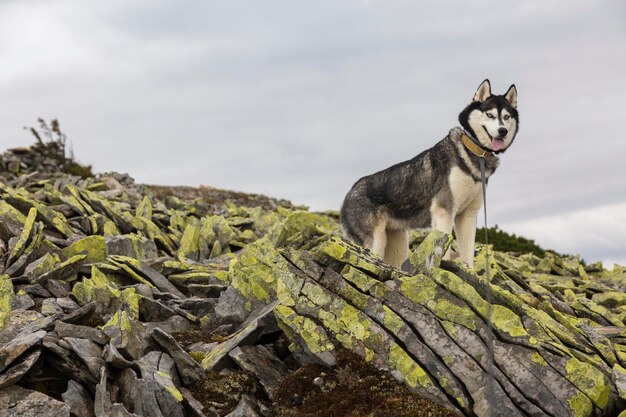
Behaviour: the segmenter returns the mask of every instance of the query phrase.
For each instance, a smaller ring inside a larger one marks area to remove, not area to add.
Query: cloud
[[[461,3],[455,1],[397,2],[365,1],[291,3],[284,1],[185,2],[112,0],[95,4],[71,0],[21,1],[0,2],[0,93],[7,105],[0,114],[0,146],[25,146],[31,138],[20,127],[33,124],[37,117],[58,117],[80,160],[94,165],[95,170],[128,172],[143,183],[210,185],[288,198],[317,210],[338,209],[347,190],[360,177],[413,157],[445,136],[478,85],[487,76],[498,93],[514,82],[520,93],[521,131],[511,150],[504,155],[498,172],[490,181],[488,200],[491,221],[501,225],[528,222],[573,211],[624,203],[626,183],[621,167],[626,148],[620,126],[626,94],[623,75],[626,71],[626,39],[624,7],[611,2],[573,1],[511,2],[489,0]],[[585,255],[595,253],[595,241],[579,249]]]
[[[508,222],[501,225],[502,229],[524,236],[531,236],[543,247],[553,249],[563,253],[576,254],[583,254],[585,260],[590,262],[601,260],[609,268],[614,262],[626,266],[626,203],[604,205],[582,210],[575,210],[551,216],[536,217],[530,220],[518,222]]]

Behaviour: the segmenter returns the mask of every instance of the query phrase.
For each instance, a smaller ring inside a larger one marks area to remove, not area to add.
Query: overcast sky
[[[57,118],[73,145],[76,158],[100,171],[129,172],[138,182],[174,185],[204,185],[267,194],[310,206],[313,210],[338,209],[346,192],[358,178],[410,158],[445,137],[483,79],[490,78],[494,93],[503,94],[512,82],[518,87],[521,128],[513,147],[502,157],[500,168],[490,182],[488,195],[489,223],[536,240],[540,245],[571,253],[580,253],[587,261],[626,262],[626,140],[624,130],[626,108],[626,4],[623,0],[457,1],[274,1],[42,0],[0,0],[0,148],[29,145],[32,138],[21,127],[35,125],[37,117]]]

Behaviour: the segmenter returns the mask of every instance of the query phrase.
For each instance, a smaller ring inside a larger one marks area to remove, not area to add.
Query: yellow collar
[[[468,135],[463,132],[461,136],[462,141],[465,147],[472,153],[477,156],[488,159],[497,158],[494,154],[479,147]]]

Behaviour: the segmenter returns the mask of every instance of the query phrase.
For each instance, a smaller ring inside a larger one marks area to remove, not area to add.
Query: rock
[[[43,338],[43,345],[51,354],[46,355],[46,362],[51,366],[70,378],[86,384],[93,390],[98,383],[98,378],[89,369],[83,360],[71,350],[71,346],[67,342],[55,338],[54,334],[50,333]]]
[[[61,321],[55,322],[55,330],[60,338],[70,337],[74,338],[87,339],[91,340],[101,345],[108,343],[109,338],[102,330],[93,327],[69,324]]]
[[[204,406],[199,401],[195,399],[192,393],[187,388],[182,387],[180,390],[183,395],[184,400],[186,408],[189,414],[193,417],[207,417],[204,413]]]
[[[108,363],[115,367],[122,369],[129,368],[132,366],[132,362],[128,361],[117,349],[114,345],[109,344],[104,347],[103,352],[103,359]]]
[[[142,356],[148,345],[146,332],[143,324],[129,316],[126,311],[118,311],[102,328],[103,332],[111,338],[110,343],[118,349],[123,354],[129,358],[137,359]]]
[[[12,340],[25,329],[28,329],[32,323],[40,321],[43,317],[40,312],[29,310],[12,310],[9,314],[5,324],[0,330],[0,346],[4,345]],[[30,330],[31,333],[37,330]]]
[[[222,292],[226,290],[228,286],[217,284],[189,284],[187,288],[188,288],[191,296],[203,298],[215,298],[220,296]]]
[[[73,380],[69,380],[67,390],[62,395],[63,400],[66,405],[69,406],[71,413],[77,417],[95,417],[93,401],[89,392],[81,385]]]
[[[163,303],[157,300],[146,298],[141,298],[139,301],[139,309],[141,312],[141,317],[144,321],[149,322],[155,322],[164,321],[170,318],[178,316],[178,313],[172,308],[167,306]]]
[[[105,365],[102,355],[103,351],[101,346],[92,340],[70,337],[64,337],[63,341],[67,342],[71,348],[85,364],[89,370],[96,378],[100,378],[100,371]]]
[[[248,395],[244,394],[242,398],[235,409],[225,417],[262,417],[259,413],[259,408],[256,400],[252,397]]]
[[[185,387],[202,377],[205,369],[231,373],[236,366],[254,372],[269,398],[285,367],[271,352],[292,362],[334,365],[339,348],[350,350],[407,385],[411,390],[463,415],[601,417],[613,415],[626,403],[626,300],[626,268],[618,266],[608,272],[598,263],[584,266],[579,257],[507,253],[476,245],[475,271],[441,257],[450,248],[450,237],[437,232],[419,231],[410,234],[411,251],[404,271],[391,268],[367,250],[338,238],[337,213],[312,213],[272,200],[209,189],[188,189],[177,197],[162,198],[166,190],[136,185],[126,174],[86,178],[54,172],[63,160],[52,157],[45,143],[33,149],[12,150],[0,156],[0,388],[38,389],[56,398],[65,390],[66,405],[75,411],[110,416],[216,416],[210,405],[204,410]],[[242,401],[238,411],[269,415],[262,405]],[[228,194],[239,206],[214,199]],[[184,338],[180,344],[168,334],[174,332]]]
[[[94,413],[96,417],[109,417],[112,404],[111,401],[111,397],[107,385],[108,372],[104,365],[98,372],[101,376],[100,375],[100,380],[96,387],[95,393],[94,406]]]
[[[252,343],[256,340],[262,329],[259,322],[267,315],[271,313],[281,302],[278,301],[268,304],[268,305],[249,317],[249,323],[246,323],[225,341],[219,344],[216,348],[209,352],[207,356],[203,359],[201,364],[204,369],[208,371],[213,370],[221,370],[228,362],[228,355],[230,351],[238,346]]]
[[[150,352],[135,363],[140,367],[142,379],[147,382],[146,389],[152,390],[155,394],[160,410],[164,417],[184,417],[183,396],[178,387],[180,385],[176,379],[175,367],[174,362],[169,355],[159,352]]]
[[[173,294],[178,298],[183,299],[187,297],[184,294],[164,276],[156,270],[144,263],[132,257],[120,256],[113,256],[109,258],[119,265],[126,266],[136,273],[147,279],[152,284],[161,291]]]
[[[152,331],[152,337],[173,359],[184,384],[188,386],[207,377],[204,370],[187,352],[183,350],[173,337],[157,328]]]
[[[10,279],[7,275],[0,275],[0,330],[4,327],[5,323],[10,315],[11,311],[11,299],[14,295],[13,285]]]
[[[15,310],[20,309],[26,310],[30,309],[35,306],[35,302],[33,300],[29,295],[25,294],[18,294],[11,298],[10,305],[11,303],[11,310]]]
[[[410,266],[408,268],[409,272],[414,275],[418,273],[427,273],[434,267],[439,267],[441,260],[448,250],[452,242],[452,236],[435,230],[428,234],[415,251],[410,252],[407,260]]]
[[[105,238],[108,255],[119,255],[141,260],[155,258],[157,257],[157,249],[155,243],[152,241],[135,234],[130,234],[126,235],[114,236]]]
[[[145,323],[146,332],[150,333],[156,328],[158,328],[165,332],[170,334],[179,331],[183,331],[192,328],[192,323],[186,319],[179,316],[175,316],[161,322],[151,322]]]
[[[0,375],[0,389],[8,387],[14,384],[20,380],[33,366],[37,362],[41,355],[41,350],[37,350],[23,358],[19,363],[13,366]]]
[[[239,325],[244,322],[249,315],[249,313],[245,308],[246,299],[233,287],[229,287],[226,291],[222,292],[215,308],[215,313],[218,323],[223,324],[225,323]]]
[[[230,352],[229,355],[239,367],[254,374],[258,379],[270,399],[273,399],[274,393],[280,383],[288,372],[287,366],[265,346],[259,345],[257,346],[243,346],[237,347]]]
[[[0,372],[4,371],[9,365],[23,353],[36,344],[40,342],[42,338],[46,335],[46,331],[42,330],[28,334],[21,334],[9,342],[0,347]]]
[[[44,416],[49,417],[70,417],[70,410],[69,406],[48,396],[39,392],[26,389],[16,386],[11,386],[0,390],[0,417],[40,417]]]
[[[61,280],[50,279],[46,283],[46,288],[54,297],[60,298],[67,297],[71,291],[71,287],[69,283]]]
[[[592,294],[591,300],[601,305],[606,307],[613,308],[622,306],[626,305],[626,296],[623,292],[607,291],[607,292]]]

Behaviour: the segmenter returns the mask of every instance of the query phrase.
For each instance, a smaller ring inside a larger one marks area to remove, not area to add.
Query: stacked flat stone
[[[131,182],[105,175],[88,179],[56,174],[18,176],[0,185],[0,410],[18,406],[22,416],[41,414],[41,408],[56,416],[220,416],[217,408],[200,404],[189,389],[210,371],[245,370],[254,374],[269,401],[287,371],[274,343],[280,333],[289,339],[291,354],[298,362],[334,365],[338,348],[349,349],[407,384],[413,391],[465,416],[613,416],[626,405],[626,269],[618,267],[606,272],[599,264],[585,266],[576,258],[495,252],[478,244],[474,271],[441,259],[452,239],[437,232],[413,234],[408,270],[392,269],[370,253],[339,238],[336,217],[292,209],[235,206],[226,202],[220,207],[170,198],[161,201]],[[171,334],[197,328],[221,329],[223,340],[182,346]],[[271,416],[273,412],[250,396],[243,396],[233,415]],[[489,340],[494,339],[495,383],[488,392]],[[486,261],[494,281],[486,280]]]

